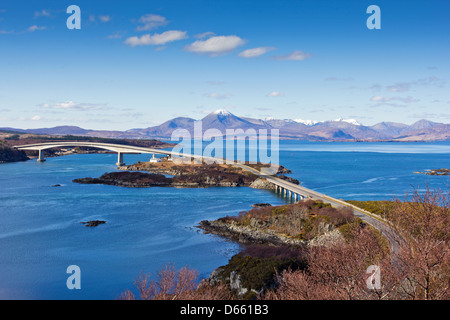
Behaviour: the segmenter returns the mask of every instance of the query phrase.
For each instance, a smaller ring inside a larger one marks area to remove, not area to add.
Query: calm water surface
[[[187,265],[198,270],[204,278],[215,268],[226,263],[233,254],[239,251],[239,246],[215,236],[203,234],[194,226],[203,219],[216,219],[225,215],[234,215],[259,202],[268,202],[274,205],[286,202],[269,191],[246,188],[225,188],[219,187],[195,189],[155,188],[124,188],[112,186],[74,184],[71,180],[82,177],[97,177],[106,172],[114,171],[117,156],[113,154],[93,154],[50,158],[43,164],[32,161],[0,165],[0,299],[115,299],[124,289],[133,289],[133,280],[142,272],[153,273],[170,261],[179,267]],[[362,200],[399,198],[416,188],[422,190],[426,187],[447,189],[450,184],[449,176],[441,177],[413,174],[414,171],[450,167],[450,143],[324,143],[297,141],[280,141],[280,163],[293,171],[292,176],[300,180],[304,186],[337,198]],[[66,286],[66,267],[77,264],[81,269],[81,290],[68,290]],[[84,227],[80,222],[96,219],[107,220],[106,224],[93,228]],[[148,161],[149,155],[125,155],[125,162]],[[51,187],[60,183],[62,187]]]

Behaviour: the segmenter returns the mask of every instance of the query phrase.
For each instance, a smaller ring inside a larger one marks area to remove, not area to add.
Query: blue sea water
[[[161,188],[124,188],[112,186],[74,184],[71,180],[82,177],[97,177],[106,172],[115,171],[116,154],[84,154],[52,158],[43,163],[31,161],[0,165],[0,299],[115,299],[126,289],[133,289],[133,281],[141,273],[155,273],[170,261],[177,267],[188,266],[198,270],[201,277],[206,277],[215,268],[226,263],[230,257],[240,249],[238,245],[212,235],[205,235],[195,227],[199,221],[237,214],[241,211],[250,209],[253,203],[266,202],[276,205],[286,201],[269,191],[243,187],[235,188],[218,187],[195,189]],[[304,186],[341,199],[369,200],[392,199],[412,192],[416,188],[422,192],[426,187],[448,189],[450,184],[449,176],[430,176],[413,173],[425,169],[450,168],[450,142],[424,143],[326,143],[299,141],[280,141],[280,163],[294,172],[290,176],[299,179]],[[65,284],[69,275],[65,272],[69,265],[78,265],[81,270],[81,290],[69,290]],[[107,220],[106,224],[93,228],[86,227],[79,222],[96,219]],[[148,161],[150,155],[125,155],[125,162]],[[59,183],[62,187],[51,187]]]

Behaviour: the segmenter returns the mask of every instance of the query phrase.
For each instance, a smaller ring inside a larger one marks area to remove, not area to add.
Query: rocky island
[[[81,222],[81,224],[83,224],[87,227],[95,227],[101,224],[105,224],[106,222],[107,221],[99,220],[91,220],[93,221],[89,221]]]
[[[208,164],[202,163],[178,164],[164,158],[161,162],[141,162],[131,165],[117,167],[123,172],[116,172],[106,173],[97,179],[92,177],[76,179],[72,182],[86,184],[102,184],[137,188],[157,186],[160,187],[209,187],[213,186],[230,187],[235,187],[244,186],[261,189],[273,189],[273,185],[254,174],[237,167],[226,164]],[[291,173],[285,167],[280,166],[277,173]],[[278,177],[299,183],[298,180],[288,177],[283,174]]]
[[[450,169],[441,168],[441,169],[426,170],[425,172],[413,172],[415,173],[429,175],[439,176],[443,176],[450,175]]]

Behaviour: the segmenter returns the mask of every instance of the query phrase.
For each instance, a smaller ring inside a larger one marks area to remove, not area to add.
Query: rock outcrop
[[[275,189],[275,185],[270,182],[266,179],[262,178],[258,178],[250,184],[250,187],[253,188],[258,189],[273,190]]]
[[[218,235],[243,244],[260,244],[280,246],[302,246],[306,245],[306,241],[286,237],[280,234],[277,234],[269,230],[259,230],[254,224],[250,227],[240,226],[234,222],[228,223],[216,220],[217,221],[213,221],[204,220],[199,223],[198,227],[205,231],[203,232]]]
[[[105,224],[106,222],[107,221],[99,220],[91,220],[93,221],[81,222],[81,224],[83,224],[87,227],[95,227],[101,224]]]
[[[450,169],[440,168],[442,169],[438,169],[428,170],[424,172],[413,172],[415,173],[428,175],[439,176],[443,176],[450,175]]]
[[[12,162],[25,161],[30,159],[27,156],[24,151],[15,149],[10,147],[0,145],[0,163]]]

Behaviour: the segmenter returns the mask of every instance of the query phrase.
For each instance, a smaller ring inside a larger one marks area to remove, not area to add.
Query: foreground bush
[[[138,298],[144,300],[228,300],[232,299],[232,295],[228,288],[223,285],[213,286],[199,284],[198,272],[187,267],[176,270],[174,264],[168,264],[157,273],[156,278],[152,280],[150,274],[142,274],[134,282],[139,295],[138,297],[130,290],[124,291],[119,298],[122,300],[135,300]]]
[[[385,250],[385,246],[379,240],[379,236],[368,228],[348,228],[346,241],[331,248],[312,248],[307,261],[308,269],[295,271],[285,270],[277,278],[279,286],[267,294],[264,298],[284,300],[292,299],[299,300],[322,299],[392,299],[431,300],[437,299],[448,300],[450,296],[450,256],[449,251],[450,223],[450,197],[448,192],[426,190],[425,194],[414,193],[411,199],[397,200],[391,205],[389,218],[396,241],[391,244],[394,250],[390,253]],[[366,271],[370,265],[377,265],[381,271],[380,288],[368,289],[366,281],[369,276]]]

